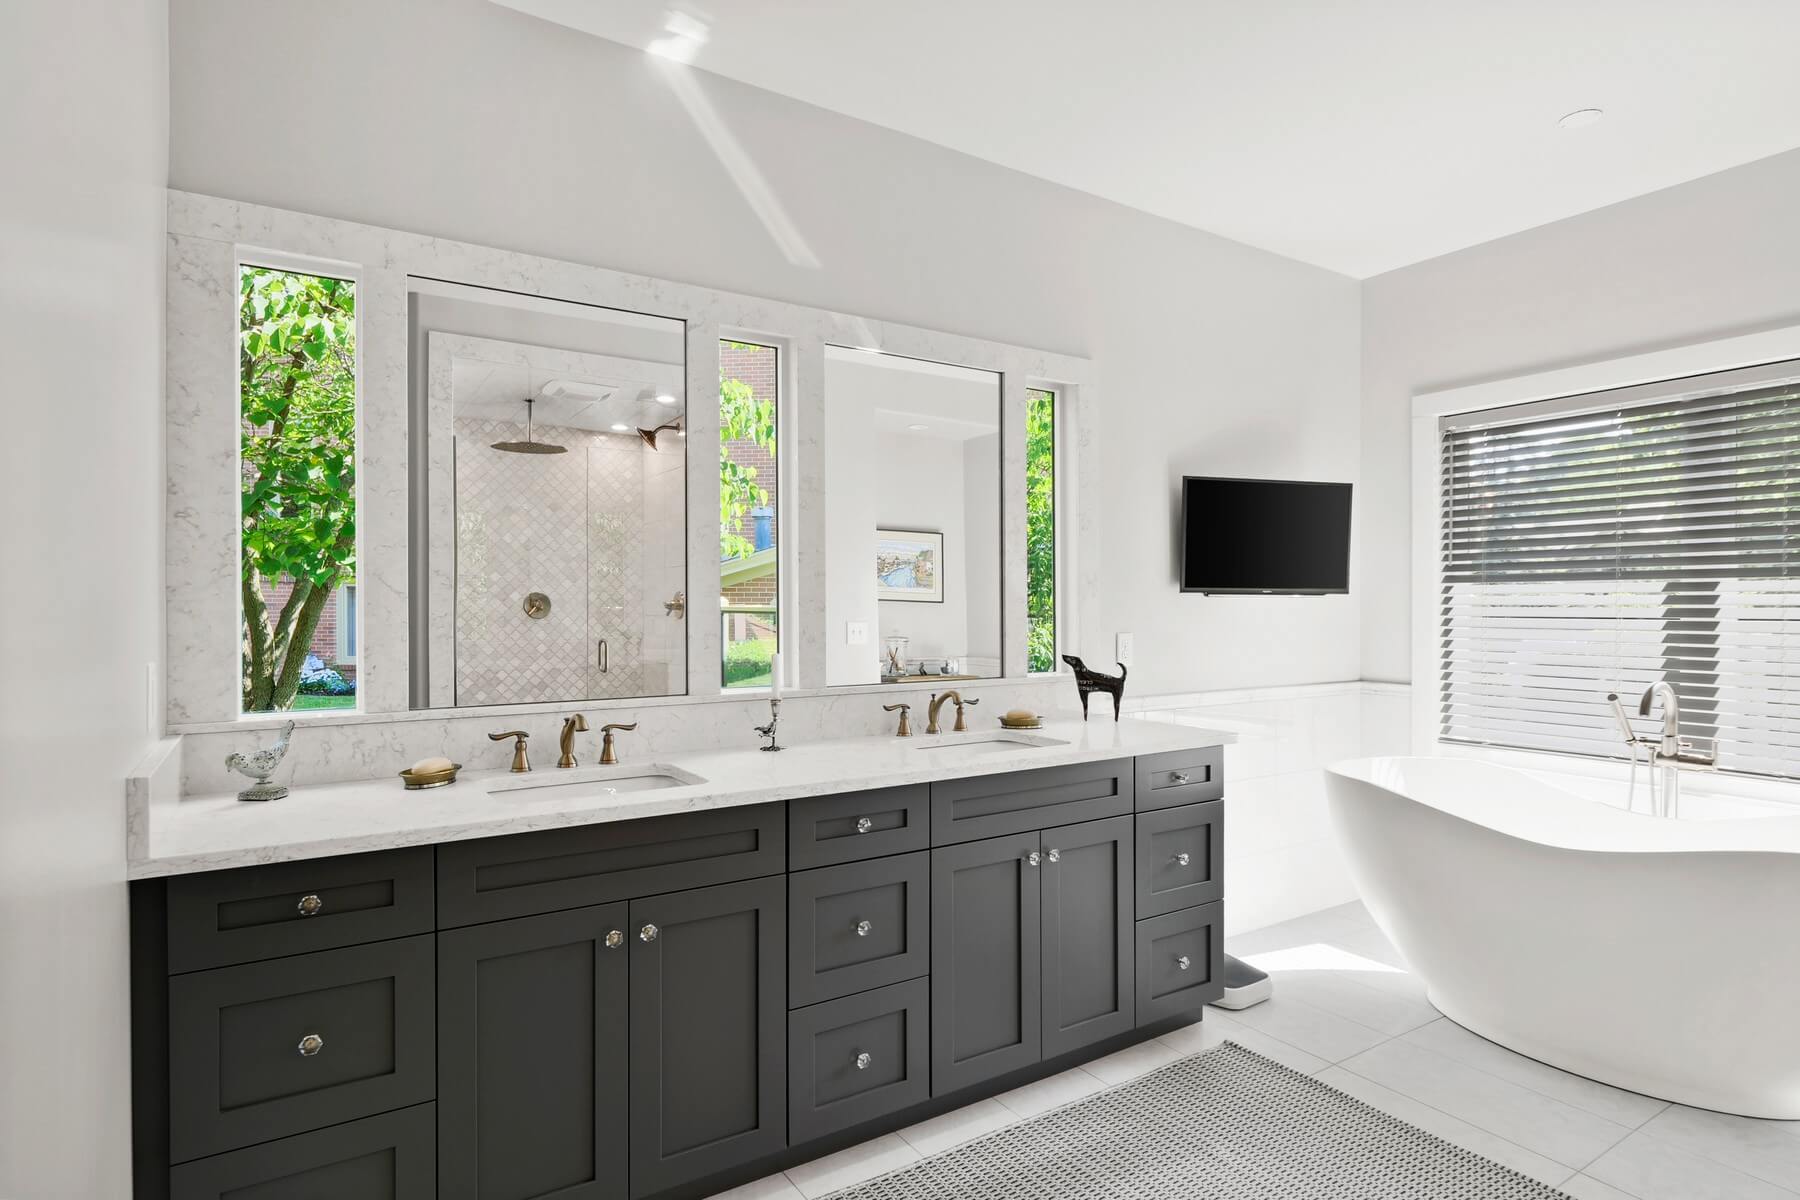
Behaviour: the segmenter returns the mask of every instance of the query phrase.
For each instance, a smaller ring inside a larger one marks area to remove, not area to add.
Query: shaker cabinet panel
[[[1041,989],[1040,960],[1039,834],[1030,832],[932,850],[932,974],[931,978],[932,1094],[938,1096],[1037,1062],[1040,1056]]]
[[[789,931],[788,938],[789,1006],[795,1008],[928,974],[929,968],[929,852],[922,851],[895,857],[795,873],[789,877]]]
[[[433,1105],[423,1104],[187,1163],[173,1168],[169,1178],[171,1200],[434,1200],[437,1196],[433,1141]]]
[[[430,932],[434,924],[433,849],[420,847],[323,859],[272,864],[174,877],[168,884],[168,966],[173,974]]]
[[[1145,1025],[1172,1016],[1193,1012],[1223,994],[1223,937],[1222,904],[1217,902],[1137,922],[1136,944],[1137,1025]]]
[[[1097,819],[1132,812],[1135,782],[1132,758],[941,781],[931,784],[931,829],[934,846],[1038,830],[1060,824]]]
[[[625,947],[628,905],[619,903],[446,931],[439,935],[439,1172],[441,1200],[617,1200],[626,1196],[629,951]]]
[[[1214,801],[1141,813],[1137,819],[1136,880],[1136,916],[1146,918],[1222,899],[1224,802]]]
[[[929,985],[926,979],[916,979],[793,1011],[789,1017],[790,1140],[797,1144],[909,1107],[929,1099]]]
[[[434,937],[426,935],[175,976],[170,979],[170,1136],[172,1161],[177,1162],[429,1100],[435,1095]]]
[[[1041,836],[1043,855],[1041,870],[1043,1011],[1042,1056],[1047,1059],[1129,1031],[1134,1027],[1133,924],[1133,817],[1123,816],[1047,830]]]
[[[924,849],[929,845],[929,796],[927,784],[916,784],[836,795],[797,799],[788,802],[789,866],[794,869],[823,866]]]
[[[627,932],[630,949],[630,1006],[631,1194],[648,1195],[732,1168],[786,1147],[786,879],[780,876],[633,900]]]

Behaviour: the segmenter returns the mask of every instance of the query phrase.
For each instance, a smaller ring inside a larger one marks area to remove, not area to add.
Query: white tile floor
[[[724,1200],[812,1200],[1135,1076],[1225,1038],[1320,1078],[1376,1107],[1555,1186],[1582,1200],[1795,1200],[1800,1197],[1800,1122],[1759,1121],[1671,1105],[1559,1071],[1485,1041],[1438,1016],[1400,958],[1356,903],[1230,939],[1230,951],[1267,969],[1274,978],[1275,998],[1236,1014],[1208,1008],[1205,1022],[715,1197]]]

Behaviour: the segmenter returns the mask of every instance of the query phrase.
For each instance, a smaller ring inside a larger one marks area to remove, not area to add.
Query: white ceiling
[[[757,0],[496,0],[628,45],[689,57],[694,65],[1281,254],[1362,278],[1800,146],[1800,4],[1792,0],[1143,0]],[[1606,110],[1606,119],[1586,129],[1559,129],[1559,116],[1590,105]]]

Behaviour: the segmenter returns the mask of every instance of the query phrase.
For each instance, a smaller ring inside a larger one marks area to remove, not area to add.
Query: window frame
[[[241,505],[244,462],[242,451],[243,394],[236,365],[242,329],[241,287],[244,269],[260,269],[334,279],[351,284],[355,293],[354,334],[356,348],[352,369],[354,404],[353,434],[354,498],[356,525],[354,561],[360,565],[366,561],[367,472],[366,467],[368,398],[365,382],[367,336],[366,280],[362,267],[346,261],[238,244],[232,247],[231,278],[234,287],[229,342],[234,378],[231,470],[233,506]],[[241,658],[235,658],[239,680],[232,688],[237,721],[293,718],[304,721],[363,714],[366,694],[359,674],[352,706],[325,709],[293,708],[269,711],[245,711],[242,704]],[[240,584],[243,565],[243,526],[241,518],[235,522],[232,543],[234,629],[240,642],[245,635],[245,615]],[[356,613],[359,658],[365,630],[360,608]]]
[[[1439,714],[1444,682],[1441,652],[1444,523],[1447,511],[1441,473],[1444,439],[1453,431],[1508,426],[1529,421],[1736,393],[1800,381],[1800,327],[1711,343],[1414,396],[1412,438],[1413,526],[1412,657],[1415,665],[1428,664],[1429,677],[1414,676],[1411,701],[1413,745],[1418,748],[1435,747],[1437,753],[1517,761],[1524,765],[1547,754],[1578,773],[1609,773],[1623,757],[1568,750],[1551,750],[1446,739]],[[1727,769],[1720,773],[1751,789],[1781,777]]]

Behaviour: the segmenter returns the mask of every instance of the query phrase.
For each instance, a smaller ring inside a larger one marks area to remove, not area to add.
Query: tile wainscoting
[[[1232,900],[1226,909],[1226,931],[1235,935],[1357,899],[1327,812],[1323,768],[1335,760],[1368,755],[1409,753],[1410,686],[1360,681],[1343,683],[1127,699],[1126,714],[1144,720],[1189,723],[1236,732],[1239,742],[1224,748],[1230,834],[1226,841],[1226,870]]]

